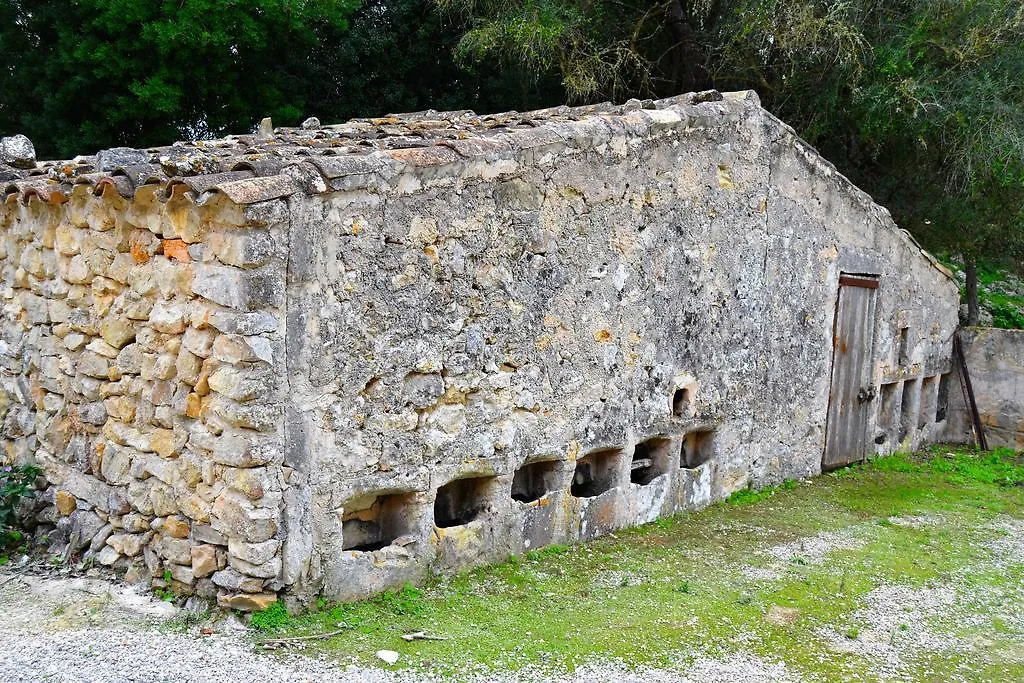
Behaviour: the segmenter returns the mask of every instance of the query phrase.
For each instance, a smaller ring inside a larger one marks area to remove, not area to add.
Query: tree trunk
[[[977,260],[973,257],[966,257],[965,262],[966,294],[968,309],[967,326],[973,326],[978,324],[980,316],[980,311],[978,291]]]

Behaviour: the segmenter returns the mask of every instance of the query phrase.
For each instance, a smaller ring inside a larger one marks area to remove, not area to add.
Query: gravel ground
[[[7,683],[247,683],[251,681],[274,681],[284,683],[432,683],[441,677],[422,672],[346,667],[300,655],[260,652],[253,647],[241,625],[232,618],[218,623],[210,635],[176,632],[175,625],[181,623],[181,614],[172,606],[123,585],[96,578],[60,578],[41,576],[0,575],[0,681]],[[631,667],[616,661],[599,661],[584,665],[571,674],[556,676],[535,668],[513,672],[463,671],[461,677],[471,683],[530,683],[541,680],[562,683],[758,683],[769,681],[792,683],[801,680],[780,664],[751,655],[733,654],[721,659],[696,653],[680,654],[674,671]]]

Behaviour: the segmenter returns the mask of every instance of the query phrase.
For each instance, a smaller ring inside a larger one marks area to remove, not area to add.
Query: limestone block
[[[276,427],[281,416],[281,405],[254,404],[240,404],[224,396],[213,395],[207,405],[207,410],[233,427],[245,428],[263,432],[273,431]]]
[[[213,575],[218,569],[216,548],[212,545],[191,545],[191,566],[193,574],[196,578],[202,578]]]
[[[79,358],[77,365],[78,372],[90,377],[108,379],[110,369],[108,360],[99,355],[89,351],[84,351]]]
[[[212,350],[212,357],[227,364],[250,363],[261,361],[269,364],[272,363],[273,354],[270,341],[265,338],[257,336],[248,337],[234,334],[222,334],[215,340]]]
[[[119,353],[119,349],[112,346],[101,338],[91,340],[86,346],[86,349],[101,356],[108,359],[112,359],[117,357]]]
[[[192,287],[193,293],[221,305],[241,312],[271,307],[283,306],[284,280],[283,268],[279,266],[267,266],[254,270],[242,270],[237,268],[207,264],[197,264]]]
[[[233,558],[242,560],[250,565],[264,565],[272,560],[279,552],[282,543],[277,539],[272,539],[259,543],[250,543],[237,539],[230,539],[228,543],[229,562]],[[243,572],[251,575],[249,572]]]
[[[81,236],[85,231],[70,224],[71,223],[62,222],[56,227],[54,248],[59,254],[67,256],[73,256],[80,253]]]
[[[175,360],[175,371],[178,378],[191,386],[195,386],[198,381],[203,361],[203,358],[193,353],[187,348],[187,344],[183,344]]]
[[[184,333],[182,340],[183,348],[187,350],[194,355],[204,359],[209,358],[212,352],[212,348],[217,334],[215,330],[190,327]]]
[[[175,514],[179,511],[172,488],[162,483],[157,483],[152,486],[149,494],[149,498],[152,505],[153,513],[159,516],[167,516]]]
[[[131,468],[133,456],[136,452],[129,447],[107,444],[103,451],[100,473],[107,482],[114,485],[125,485],[131,481]]]
[[[163,302],[158,302],[150,312],[149,325],[158,332],[170,334],[180,334],[184,332],[189,315],[188,305]]]
[[[153,506],[150,498],[151,484],[143,481],[133,480],[129,484],[126,490],[126,499],[132,508],[141,514],[148,517],[154,514]]]
[[[262,398],[270,398],[273,390],[274,379],[270,372],[270,368],[264,364],[260,366],[249,365],[244,368],[225,366],[220,367],[209,376],[208,383],[212,390],[233,400],[243,403]]]
[[[225,468],[222,475],[224,481],[231,489],[241,493],[251,500],[258,501],[271,492],[281,492],[283,485],[278,468],[257,467],[243,469],[233,468]]]
[[[222,588],[233,591],[259,592],[263,587],[263,581],[243,574],[229,567],[216,572],[212,577],[213,583]]]
[[[211,512],[210,524],[216,530],[231,538],[238,538],[252,542],[266,541],[274,536],[278,528],[276,511],[268,509],[255,507],[246,497],[234,491],[226,490],[217,497]]]
[[[277,595],[273,593],[254,593],[250,594],[218,595],[218,606],[229,609],[247,612],[256,612],[267,608],[277,602]]]
[[[252,432],[225,431],[218,436],[194,431],[189,441],[209,452],[214,462],[234,468],[258,467],[269,464],[280,464],[284,459],[283,451],[278,440],[264,438]]]
[[[105,273],[107,277],[123,285],[128,284],[131,278],[132,269],[137,264],[130,253],[124,252],[116,255],[111,262]]]
[[[115,318],[107,318],[101,323],[99,332],[104,341],[114,348],[119,349],[123,348],[136,337],[136,330],[132,321],[126,318]]]
[[[129,292],[122,303],[124,317],[133,321],[147,321],[154,304],[151,300],[144,298],[134,292]]]
[[[105,545],[100,551],[95,558],[98,563],[107,566],[113,566],[121,556],[114,548],[109,545]]]
[[[107,541],[107,545],[115,549],[120,554],[131,557],[136,557],[142,553],[142,549],[153,534],[129,534],[112,534]]]
[[[118,353],[114,365],[121,372],[125,374],[139,374],[142,369],[143,359],[145,354],[139,344],[134,343],[124,346]]]
[[[76,254],[70,260],[62,270],[62,276],[64,280],[70,284],[74,284],[85,285],[91,283],[94,274],[86,260],[81,254]]]
[[[191,544],[188,540],[164,535],[160,535],[155,544],[157,553],[162,557],[174,563],[186,565],[191,565]]]
[[[277,331],[279,324],[278,318],[270,313],[259,311],[244,313],[239,313],[226,310],[212,310],[207,313],[205,320],[208,324],[224,334],[254,335]]]
[[[98,552],[106,543],[109,537],[114,533],[114,528],[110,523],[103,525],[92,535],[89,545],[89,550],[94,553]]]
[[[150,530],[150,523],[143,515],[136,513],[130,513],[122,518],[122,525],[125,531],[132,533],[141,533]]]
[[[212,251],[217,259],[227,265],[248,269],[259,267],[268,264],[274,255],[274,243],[269,231],[249,229],[244,231],[232,232],[220,232],[209,234],[205,242]]]
[[[58,490],[55,499],[55,505],[58,513],[63,516],[69,516],[74,512],[77,506],[77,500],[74,495],[67,491],[62,490]]]
[[[10,136],[0,138],[0,162],[14,168],[27,169],[34,169],[36,165],[36,155],[34,147],[30,139],[21,133]]]
[[[215,530],[207,524],[194,524],[192,530],[193,539],[199,542],[215,545],[227,545],[227,537]]]
[[[174,580],[187,585],[192,585],[195,580],[195,575],[190,565],[172,564],[169,568],[171,575]]]
[[[276,556],[267,562],[258,565],[247,562],[229,553],[228,560],[229,566],[246,575],[264,579],[270,579],[275,578],[280,574],[282,565],[280,556]]]
[[[104,425],[107,419],[107,413],[106,406],[101,402],[93,402],[80,405],[77,409],[78,419],[83,423],[98,426]]]
[[[161,240],[148,230],[134,229],[129,238],[129,247],[130,253],[136,263],[141,264],[149,262],[161,246]]]
[[[191,494],[178,499],[178,505],[182,514],[197,522],[208,524],[210,520],[210,516],[212,508],[212,504],[206,501],[200,496],[196,494]]]
[[[176,516],[172,516],[165,519],[161,529],[162,533],[181,539],[188,538],[190,531],[190,526],[188,522]]]

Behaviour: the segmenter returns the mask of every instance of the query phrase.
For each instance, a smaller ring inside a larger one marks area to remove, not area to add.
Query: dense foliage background
[[[264,115],[292,126],[311,114],[325,121],[427,108],[495,111],[573,102],[663,96],[701,89],[757,89],[766,107],[790,123],[850,177],[892,210],[898,222],[934,250],[962,257],[970,274],[979,258],[1017,265],[1024,250],[1024,3],[1016,0],[65,0],[0,0],[0,133],[27,133],[42,156],[66,156],[119,144],[140,146],[248,130]]]

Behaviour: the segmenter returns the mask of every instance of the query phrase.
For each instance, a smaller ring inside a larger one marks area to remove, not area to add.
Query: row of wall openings
[[[923,429],[931,424],[944,421],[947,415],[950,374],[946,373],[941,375],[884,384],[880,388],[880,398],[878,420],[879,427],[886,430],[893,426],[896,410],[896,400],[900,401],[899,415],[900,441],[913,429]],[[879,437],[878,444],[885,441]]]
[[[417,509],[415,492],[369,494],[346,504],[342,522],[343,550],[372,551],[391,545],[397,540],[414,532],[414,513]],[[467,524],[478,518],[494,498],[497,479],[494,475],[456,479],[438,488],[433,508],[434,524],[440,528],[450,528]],[[576,498],[596,497],[618,485],[620,466],[626,452],[620,448],[610,448],[592,452],[577,460],[569,493]],[[561,480],[562,462],[557,460],[543,460],[525,464],[513,474],[511,497],[521,503],[531,503],[558,489]],[[647,439],[636,445],[630,466],[630,483],[646,486],[670,470],[672,461],[672,439],[660,436]],[[695,468],[712,457],[713,430],[700,430],[686,434],[680,441],[679,467]]]

